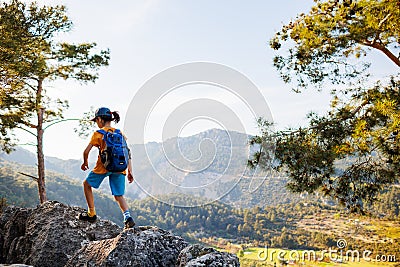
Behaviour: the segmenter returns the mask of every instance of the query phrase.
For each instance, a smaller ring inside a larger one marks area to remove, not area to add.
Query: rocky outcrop
[[[33,267],[29,265],[19,264],[0,264],[0,267]]]
[[[141,266],[174,266],[181,250],[188,246],[188,243],[184,241],[181,237],[175,236],[168,232],[156,227],[137,227],[139,228],[129,229],[124,231],[116,238],[94,242],[84,246],[68,263],[66,266],[70,267],[81,266]]]
[[[91,241],[100,240],[116,237],[121,231],[120,227],[110,221],[104,220],[100,220],[93,224],[78,220],[76,216],[85,210],[77,207],[70,207],[61,203],[55,202],[47,202],[34,209],[28,209],[13,207],[7,208],[0,219],[0,240],[1,254],[0,263],[22,263],[35,266],[64,266],[69,259],[84,245]]]
[[[127,230],[123,230],[115,224],[106,220],[99,220],[95,223],[82,222],[76,218],[79,213],[84,212],[82,208],[68,206],[58,202],[51,201],[43,204],[34,209],[28,209],[13,207],[9,207],[5,210],[0,218],[0,264],[23,264],[35,266],[161,266],[239,266],[238,258],[232,254],[220,252],[210,248],[205,248],[198,245],[190,245],[180,237],[157,227],[146,227],[142,226]]]
[[[233,254],[224,252],[220,252],[212,248],[206,248],[200,245],[196,244],[195,245],[191,245],[182,250],[178,258],[178,266],[181,267],[208,266],[206,267],[231,266],[239,266],[238,258]]]

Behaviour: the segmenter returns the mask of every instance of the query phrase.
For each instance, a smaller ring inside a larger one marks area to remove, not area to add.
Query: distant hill
[[[183,193],[207,199],[219,199],[223,202],[238,207],[247,207],[273,205],[295,202],[305,198],[301,195],[288,192],[285,187],[286,178],[277,176],[267,178],[265,173],[255,173],[246,167],[248,156],[253,153],[255,148],[248,146],[249,135],[236,132],[228,132],[218,129],[212,129],[192,136],[168,139],[163,143],[151,142],[144,145],[132,145],[134,170],[137,186],[128,186],[127,196],[133,199],[144,198],[149,194],[156,195],[175,193]],[[77,160],[64,160],[54,157],[46,157],[45,162],[47,170],[63,174],[79,182],[83,181],[88,173],[80,170],[81,161]],[[36,155],[18,146],[16,151],[8,155],[1,153],[0,158],[23,165],[36,166]],[[102,187],[108,194],[109,188],[106,183]],[[36,169],[29,174],[36,175]]]
[[[144,154],[140,154],[140,149],[134,151],[135,171],[136,177],[149,180],[160,193],[151,197],[146,196],[137,183],[128,186],[128,194],[132,199],[127,198],[131,213],[138,225],[155,225],[184,236],[191,241],[208,243],[216,242],[268,245],[279,248],[314,249],[322,249],[336,246],[336,239],[345,238],[353,248],[360,248],[389,253],[399,250],[399,212],[400,188],[393,186],[378,196],[379,201],[371,208],[372,216],[388,218],[393,221],[385,221],[375,218],[361,218],[366,221],[361,230],[348,222],[353,218],[333,205],[326,205],[326,200],[315,195],[311,196],[290,193],[285,188],[286,178],[277,176],[264,178],[258,176],[252,177],[250,172],[246,172],[238,178],[237,174],[241,168],[242,160],[239,156],[233,157],[232,168],[227,171],[230,178],[216,185],[214,191],[230,189],[219,201],[212,201],[214,196],[205,190],[203,196],[188,194],[163,192],[162,187],[153,180],[154,168],[166,176],[175,173],[174,182],[189,185],[200,181],[195,179],[212,179],[221,175],[226,165],[224,161],[225,155],[216,153],[215,161],[205,170],[182,176],[178,171],[160,167],[181,158],[176,149],[172,149],[168,159],[164,156],[161,143],[150,143],[147,152],[155,165],[144,164]],[[35,181],[17,172],[22,172],[35,175],[34,154],[23,150],[16,151],[20,154],[12,154],[6,157],[13,157],[14,161],[5,160],[4,154],[0,159],[0,199],[5,198],[9,204],[27,207],[34,207],[38,204],[37,185]],[[54,158],[47,158],[46,186],[49,199],[86,208],[81,182],[84,178],[72,178],[64,173],[77,171],[81,173],[79,161],[65,161]],[[102,186],[107,193],[95,190],[95,202],[98,215],[121,225],[122,216],[118,206],[112,197],[106,184]],[[221,149],[218,144],[225,144],[226,136],[219,134],[219,130],[211,130],[198,135],[183,138],[178,143],[185,156],[195,160],[199,141],[209,137],[213,140],[219,140],[214,149]],[[196,162],[192,165],[184,161],[180,167],[185,168],[200,168],[203,162]],[[206,143],[202,151],[204,153],[213,148]],[[50,165],[64,172],[63,174],[50,169]],[[176,140],[167,140],[168,145],[173,145]],[[386,228],[377,227],[384,222]],[[379,237],[370,242],[371,236]],[[194,208],[181,208],[182,205]],[[15,162],[20,161],[30,165]]]
[[[131,194],[138,195],[142,198],[148,194],[155,195],[172,194],[177,193],[193,195],[203,199],[218,199],[225,203],[238,207],[264,206],[295,202],[302,200],[304,196],[288,192],[285,187],[286,179],[278,175],[272,176],[265,172],[255,171],[248,168],[247,163],[249,156],[253,154],[256,148],[248,146],[249,135],[236,132],[229,132],[218,129],[212,129],[189,137],[171,138],[162,143],[153,142],[142,145],[133,145],[133,161],[136,180],[139,186],[127,193],[132,198]],[[185,202],[179,205],[185,206]]]
[[[55,157],[51,157],[45,156],[45,165],[47,170],[50,170],[65,174],[71,178],[78,180],[83,180],[87,175],[79,169],[82,163],[81,161],[72,159],[68,160],[63,160]],[[4,160],[30,166],[37,166],[37,160],[35,154],[21,147],[16,147],[12,153],[8,154],[4,153],[5,152],[0,152],[0,159],[4,159]]]

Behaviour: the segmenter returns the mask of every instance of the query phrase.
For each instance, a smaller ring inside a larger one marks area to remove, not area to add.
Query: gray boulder
[[[117,236],[121,230],[119,226],[107,220],[99,220],[93,224],[79,220],[75,217],[80,213],[85,211],[81,208],[68,206],[58,202],[50,201],[40,205],[34,209],[28,209],[13,207],[9,207],[5,210],[0,218],[0,246],[1,250],[0,263],[20,263],[36,266],[64,266],[69,259],[85,244],[89,243],[90,241],[101,240]]]
[[[30,265],[18,264],[0,264],[0,267],[34,267]]]
[[[211,248],[206,248],[199,245],[190,245],[180,237],[174,235],[170,232],[153,226],[141,226],[131,229],[123,230],[115,224],[106,220],[98,220],[94,223],[83,222],[77,219],[78,214],[86,210],[76,207],[71,207],[55,201],[49,201],[33,209],[9,207],[0,215],[0,266],[8,266],[13,263],[17,266],[35,266],[46,267],[69,266],[136,266],[140,267],[161,266],[165,267],[172,266],[239,266],[238,258],[232,254],[217,251]]]
[[[181,250],[188,246],[188,243],[180,237],[174,235],[167,231],[154,227],[138,227],[123,231],[120,235],[112,239],[104,240],[97,242],[92,242],[86,245],[71,258],[66,267],[83,266],[100,266],[136,266],[140,267],[157,266],[163,267],[170,266],[175,266],[179,254]]]
[[[191,245],[182,250],[178,258],[178,262],[177,266],[182,267],[198,267],[202,266],[207,267],[221,267],[219,266],[233,267],[240,266],[239,260],[236,255],[229,253],[224,252],[220,252],[212,248],[207,248],[197,244],[195,245]]]

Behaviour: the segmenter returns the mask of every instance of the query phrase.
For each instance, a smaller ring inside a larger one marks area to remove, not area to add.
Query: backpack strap
[[[96,131],[104,135],[106,134],[106,131],[102,129]]]
[[[96,131],[104,135],[108,132],[104,131],[106,130],[100,129]],[[117,133],[118,134],[122,132],[118,129],[115,129],[113,133]]]
[[[103,141],[106,134],[106,131],[102,129],[95,131],[98,132],[102,134],[103,136]],[[101,151],[100,146],[98,147],[99,153],[100,155]]]

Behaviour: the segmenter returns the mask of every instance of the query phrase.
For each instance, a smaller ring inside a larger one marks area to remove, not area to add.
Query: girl
[[[132,228],[135,224],[130,214],[127,203],[124,198],[125,188],[125,179],[126,171],[120,172],[110,172],[104,167],[99,154],[95,167],[88,175],[84,182],[83,181],[84,192],[88,207],[88,212],[79,215],[79,219],[91,222],[95,222],[97,218],[95,209],[93,193],[92,192],[92,187],[98,189],[105,177],[109,177],[109,182],[111,191],[115,199],[118,203],[124,217],[124,222],[125,228]],[[101,107],[95,111],[95,116],[92,121],[96,122],[98,127],[106,132],[115,131],[115,128],[111,127],[111,121],[117,123],[121,120],[118,112],[111,112],[107,107]],[[90,151],[93,147],[97,147],[101,151],[105,150],[106,145],[102,134],[96,131],[94,132],[88,145],[83,153],[83,163],[80,168],[84,171],[89,170],[88,163],[88,156]],[[131,159],[130,153],[129,152],[128,171],[127,177],[130,184],[134,179],[132,174]]]

